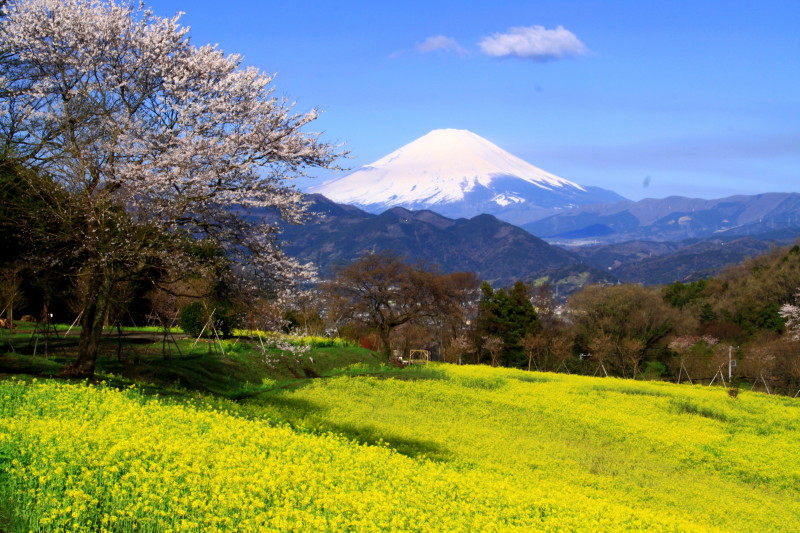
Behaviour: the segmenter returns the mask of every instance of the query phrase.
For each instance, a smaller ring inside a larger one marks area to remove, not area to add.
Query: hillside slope
[[[570,251],[583,258],[586,263],[600,269],[624,283],[643,283],[647,285],[668,284],[677,281],[686,282],[716,276],[727,267],[740,263],[749,257],[754,257],[765,253],[775,247],[793,243],[797,238],[796,234],[785,237],[776,235],[774,239],[745,237],[741,238],[690,240],[679,242],[659,242],[637,241],[570,248]]]
[[[468,366],[433,365],[383,380],[381,374],[308,380],[305,387],[273,390],[238,404],[193,396],[185,401],[145,399],[135,390],[117,391],[99,386],[0,381],[0,496],[11,505],[7,531],[48,530],[94,531],[102,529],[153,531],[544,531],[789,531],[800,514],[799,400],[744,391],[732,399],[722,388],[604,379]]]

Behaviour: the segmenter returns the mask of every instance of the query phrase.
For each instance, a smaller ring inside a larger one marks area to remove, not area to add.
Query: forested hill
[[[534,279],[552,270],[573,267],[582,263],[581,259],[573,253],[551,245],[519,228],[489,215],[481,215],[468,219],[450,219],[429,211],[412,211],[402,208],[393,208],[379,215],[370,214],[354,207],[337,204],[320,195],[310,195],[310,211],[317,215],[308,223],[301,226],[285,226],[283,237],[288,254],[304,260],[315,262],[323,273],[328,273],[336,264],[348,264],[367,252],[390,250],[402,255],[412,262],[420,261],[439,265],[444,272],[473,271],[481,278],[502,285],[521,279]]]

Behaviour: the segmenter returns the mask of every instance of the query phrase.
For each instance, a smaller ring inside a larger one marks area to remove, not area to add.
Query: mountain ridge
[[[299,259],[316,263],[324,276],[330,274],[337,264],[348,264],[363,254],[380,250],[390,250],[405,256],[410,260],[439,265],[444,272],[473,271],[482,278],[501,285],[519,280],[539,277],[549,270],[572,266],[582,261],[568,250],[553,246],[521,229],[488,214],[483,214],[470,218],[451,219],[429,210],[412,211],[402,207],[395,207],[376,215],[356,208],[345,210],[337,208],[338,204],[321,195],[308,195],[309,211],[317,216],[301,226],[284,225],[282,238],[286,253]]]
[[[678,241],[693,238],[754,235],[787,228],[800,228],[800,193],[764,193],[756,195],[737,195],[711,200],[673,196],[665,198],[582,206],[521,225],[526,230],[551,242],[576,245],[588,239],[601,243],[622,242],[633,240]]]

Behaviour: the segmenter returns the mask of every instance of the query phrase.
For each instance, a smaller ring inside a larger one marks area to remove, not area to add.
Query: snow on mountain
[[[345,200],[356,204],[391,203],[395,205],[419,202],[430,204],[445,203],[464,199],[465,194],[480,186],[489,186],[495,177],[515,176],[544,189],[563,187],[573,187],[583,190],[580,186],[542,170],[503,150],[480,136],[466,130],[440,129],[431,132],[345,177],[331,181],[310,192],[320,193],[338,202]],[[507,195],[498,195],[502,202]]]
[[[584,187],[538,168],[509,153],[487,140],[469,131],[452,129],[438,129],[425,135],[369,165],[363,167],[348,175],[309,189],[308,192],[321,194],[336,202],[356,205],[375,213],[398,205],[411,209],[430,209],[448,216],[468,217],[483,213],[492,213],[503,219],[504,212],[518,224],[520,214],[537,212],[593,203],[624,200],[619,195],[601,189]]]

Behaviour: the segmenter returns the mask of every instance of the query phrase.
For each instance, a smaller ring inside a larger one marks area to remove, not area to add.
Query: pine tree
[[[541,329],[539,318],[531,302],[530,296],[524,283],[520,281],[507,291],[503,288],[495,292],[486,281],[481,285],[482,297],[478,307],[477,329],[478,335],[482,338],[498,337],[503,340],[502,361],[505,366],[527,366],[527,359],[521,342],[524,337],[537,334]]]

